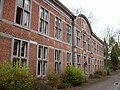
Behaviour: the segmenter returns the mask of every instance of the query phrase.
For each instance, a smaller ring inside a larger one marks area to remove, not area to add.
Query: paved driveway
[[[85,85],[81,88],[77,89],[78,90],[120,90],[120,72],[118,73],[113,74],[115,75],[108,76],[108,77],[93,84]]]

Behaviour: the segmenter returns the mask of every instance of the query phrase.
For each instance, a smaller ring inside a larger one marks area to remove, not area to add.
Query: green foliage
[[[113,46],[111,53],[111,59],[113,67],[112,66],[113,70],[117,70],[119,65],[118,55],[119,57],[120,55],[120,49],[117,43],[116,42],[115,46]]]
[[[47,81],[48,85],[52,86],[53,87],[58,87],[61,83],[61,78],[59,74],[54,72],[52,72],[48,74],[47,77]]]
[[[67,66],[66,69],[65,74],[66,72],[65,82],[66,82],[72,85],[76,85],[81,84],[84,80],[84,76],[85,78],[84,72],[82,70],[71,65]]]
[[[10,64],[7,62],[5,61],[1,63],[0,66],[0,90],[31,90],[31,89],[33,86],[33,78],[28,71],[28,69],[24,67],[18,66],[14,66],[14,67]]]

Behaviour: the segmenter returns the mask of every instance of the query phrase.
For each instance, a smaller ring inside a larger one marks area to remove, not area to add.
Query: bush
[[[66,67],[66,72],[65,70],[66,75],[64,80],[66,80],[64,81],[72,85],[76,85],[81,84],[84,80],[84,76],[85,78],[84,72],[82,70],[71,65],[70,65]]]
[[[13,67],[11,64],[7,63],[9,62],[4,61],[4,62],[0,64],[0,90],[31,90],[33,86],[33,78],[28,71],[29,70],[24,67],[16,66]]]
[[[107,76],[107,70],[105,68],[102,72],[102,76]]]
[[[47,77],[47,81],[48,85],[53,86],[51,87],[56,87],[60,86],[61,82],[61,79],[59,74],[54,72],[52,72],[48,74]]]

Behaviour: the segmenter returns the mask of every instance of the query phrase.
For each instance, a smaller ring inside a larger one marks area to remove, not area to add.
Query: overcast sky
[[[99,37],[103,34],[101,34],[108,25],[111,27],[115,28],[116,31],[119,27],[120,29],[120,0],[60,0],[61,4],[62,3],[68,8],[72,11],[73,9],[71,8],[82,8],[85,12],[85,14],[86,16],[92,12],[96,20],[96,22],[97,23],[93,24],[92,28],[94,33],[96,33]]]

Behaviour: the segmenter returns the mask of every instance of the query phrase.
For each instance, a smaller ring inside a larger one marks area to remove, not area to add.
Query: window
[[[81,65],[80,61],[81,63],[80,59],[80,55],[78,54],[77,54],[77,67],[80,68],[80,63]]]
[[[27,66],[28,58],[28,42],[16,39],[14,39],[13,43],[13,47],[12,60],[13,65],[14,67],[17,63],[19,65],[21,61],[22,65],[23,66]]]
[[[71,53],[67,52],[66,61],[68,66],[69,65],[71,64]]]
[[[96,43],[94,41],[94,53],[96,53]]]
[[[39,31],[41,34],[48,35],[48,31],[49,33],[48,28],[49,15],[48,11],[42,7],[40,9],[40,14],[39,18],[40,16],[39,25]]]
[[[61,50],[59,50],[55,49],[55,58],[54,56],[55,64],[55,72],[60,73],[61,73],[61,58],[62,60],[61,56],[62,57],[61,53],[62,55]]]
[[[15,22],[20,25],[27,27],[29,27],[30,15],[30,10],[31,2],[30,1],[32,0],[17,0],[16,11],[16,21]]]
[[[0,0],[0,20],[2,16],[2,6],[3,0]]]
[[[37,74],[38,76],[42,76],[42,77],[46,76],[47,70],[48,56],[48,47],[40,45],[38,47],[38,51],[37,64]]]
[[[61,19],[60,19],[56,17],[55,20],[55,38],[59,40],[62,40],[62,31],[61,26],[62,28],[61,23]]]
[[[88,37],[88,51],[91,51],[90,39]]]
[[[86,37],[84,33],[83,36],[83,50],[86,50]]]
[[[67,23],[66,30],[67,35],[66,37],[67,39],[66,38],[67,42],[67,43],[71,44],[71,25],[70,27]]]
[[[76,30],[76,45],[80,47],[80,35],[81,37],[80,32],[79,30]]]

